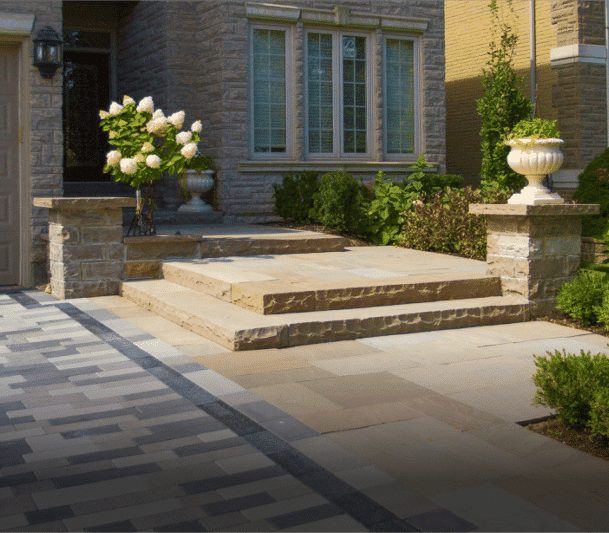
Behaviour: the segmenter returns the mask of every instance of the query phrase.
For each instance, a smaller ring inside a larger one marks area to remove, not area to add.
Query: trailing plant
[[[563,284],[556,295],[556,308],[572,318],[580,320],[585,324],[596,324],[599,320],[599,312],[603,304],[608,285],[604,281],[604,276],[600,273],[588,271],[580,271],[576,278]]]
[[[609,436],[609,398],[607,394],[609,387],[609,360],[605,354],[592,355],[588,352],[581,351],[580,355],[569,354],[563,349],[562,353],[557,350],[553,353],[547,351],[548,357],[534,356],[534,363],[538,370],[533,378],[534,384],[541,389],[535,392],[534,404],[553,408],[568,427],[588,427],[593,437]]]
[[[505,140],[508,141],[520,139],[531,139],[535,140],[540,139],[556,139],[560,138],[560,134],[556,127],[556,120],[552,121],[538,118],[532,118],[534,119],[523,120],[517,123],[511,131],[506,135]]]
[[[304,171],[304,172],[283,176],[282,186],[274,185],[274,191],[273,196],[275,201],[274,210],[274,214],[281,216],[284,220],[291,219],[300,223],[309,223],[311,220],[311,211],[314,206],[314,195],[319,191],[319,180],[318,173],[313,171]]]
[[[419,250],[443,253],[455,253],[472,259],[485,260],[487,244],[487,227],[485,219],[478,215],[469,214],[469,203],[506,203],[509,196],[501,191],[492,191],[486,195],[479,189],[474,189],[468,186],[464,189],[450,189],[435,194],[424,203],[416,203],[412,211],[403,213],[404,219],[404,227],[397,240],[398,245]]]
[[[516,75],[513,65],[513,59],[518,39],[510,24],[504,22],[499,24],[499,10],[497,0],[492,0],[489,5],[492,31],[487,69],[483,69],[482,86],[484,95],[476,101],[478,113],[483,121],[480,132],[482,140],[482,157],[481,174],[482,182],[485,187],[493,182],[503,188],[518,190],[528,183],[525,177],[514,172],[507,163],[509,147],[504,144],[504,138],[517,123],[531,115],[531,103],[522,93],[519,86],[523,78]],[[497,44],[496,27],[499,26],[500,36]],[[508,0],[509,9],[513,12],[512,1]]]
[[[333,228],[341,232],[360,233],[365,226],[365,212],[367,200],[367,190],[363,183],[348,172],[342,171],[336,171],[325,174],[321,178],[318,192],[314,194],[313,208],[311,212],[311,217],[329,228]]]

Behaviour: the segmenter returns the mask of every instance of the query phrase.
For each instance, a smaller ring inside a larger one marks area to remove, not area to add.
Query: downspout
[[[534,118],[536,115],[536,94],[537,90],[536,75],[536,33],[535,0],[530,0],[530,54],[530,85],[531,99]],[[604,1],[609,2],[609,0]]]

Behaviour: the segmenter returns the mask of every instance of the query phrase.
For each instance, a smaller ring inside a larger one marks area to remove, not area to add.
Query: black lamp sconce
[[[34,46],[34,60],[33,64],[38,68],[42,77],[46,79],[51,79],[54,75],[57,69],[62,66],[62,46],[63,42],[55,30],[49,26],[47,26],[38,32],[38,36],[33,40]]]

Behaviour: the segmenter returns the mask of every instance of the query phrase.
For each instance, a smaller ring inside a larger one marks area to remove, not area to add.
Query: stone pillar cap
[[[482,215],[511,216],[551,216],[574,215],[591,215],[600,213],[600,204],[547,204],[535,205],[513,204],[469,204],[469,213],[473,214]]]
[[[40,197],[33,199],[33,205],[37,207],[62,210],[102,209],[113,208],[136,207],[136,199],[128,197]]]

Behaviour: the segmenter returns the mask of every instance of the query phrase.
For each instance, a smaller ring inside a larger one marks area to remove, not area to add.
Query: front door
[[[20,281],[20,194],[19,153],[20,131],[19,126],[18,67],[19,45],[0,44],[0,285],[18,285]]]

